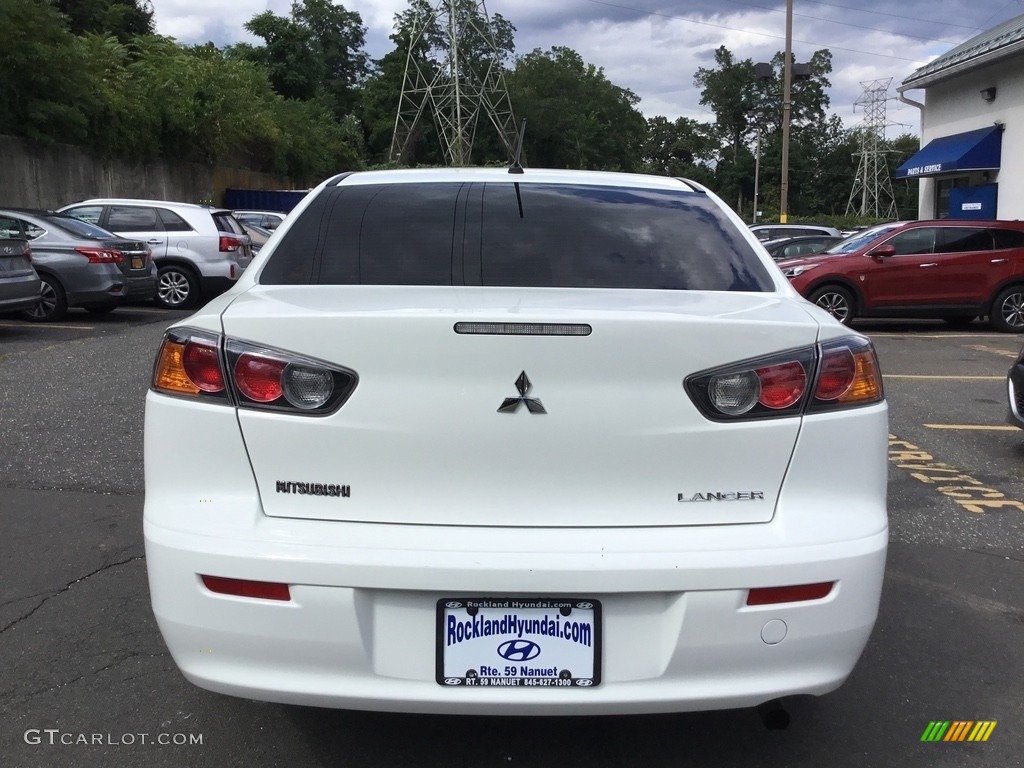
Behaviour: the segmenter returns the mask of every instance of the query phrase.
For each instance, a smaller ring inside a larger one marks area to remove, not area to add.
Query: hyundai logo
[[[593,603],[584,601],[577,603],[576,607],[582,609],[587,610],[593,608]]]
[[[451,609],[463,607],[463,603],[460,601],[453,600],[446,602],[445,607]]]
[[[582,678],[574,681],[575,685],[583,687],[593,686],[593,680],[588,678]]]
[[[449,677],[444,680],[445,685],[454,686],[462,684],[462,679],[458,678]]]
[[[523,662],[533,659],[540,655],[541,651],[540,646],[530,640],[509,640],[501,644],[497,650],[498,654],[507,660]]]

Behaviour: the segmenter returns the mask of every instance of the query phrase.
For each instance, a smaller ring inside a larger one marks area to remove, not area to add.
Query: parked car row
[[[111,311],[127,299],[152,300],[169,309],[188,309],[232,286],[249,264],[255,251],[268,239],[285,214],[266,211],[238,212],[244,223],[230,210],[192,204],[151,200],[105,198],[88,200],[65,206],[56,212],[20,209],[0,209],[0,312],[20,311],[26,320],[51,321],[60,320],[71,306],[98,313]]]
[[[125,239],[70,216],[41,211],[0,208],[0,237],[12,242],[21,242],[28,246],[32,267],[39,281],[35,304],[22,308],[23,317],[33,321],[57,320],[64,316],[69,306],[78,306],[97,313],[110,311],[127,298],[148,298],[154,294],[157,282],[157,270],[149,250],[141,241]]]

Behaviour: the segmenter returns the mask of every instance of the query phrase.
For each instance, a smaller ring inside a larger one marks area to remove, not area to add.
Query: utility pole
[[[785,44],[783,98],[782,143],[780,201],[780,223],[785,224],[788,220],[789,155],[790,135],[792,84],[792,42],[793,0],[787,0],[786,9],[786,27]]]

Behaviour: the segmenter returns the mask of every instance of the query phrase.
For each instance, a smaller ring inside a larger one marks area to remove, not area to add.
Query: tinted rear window
[[[49,223],[73,235],[80,237],[99,240],[108,239],[115,237],[112,233],[98,226],[71,216],[48,216],[43,219]]]
[[[768,273],[740,233],[704,194],[685,191],[575,185],[519,183],[485,184],[431,183],[425,184],[360,185],[325,189],[295,222],[263,270],[259,281],[265,284],[352,284],[517,286],[697,290],[768,291],[774,287]]]

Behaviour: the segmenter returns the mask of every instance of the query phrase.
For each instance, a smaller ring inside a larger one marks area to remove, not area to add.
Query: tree
[[[151,0],[54,0],[54,5],[66,18],[71,32],[76,35],[90,34],[113,35],[122,43],[128,42],[133,36],[153,34],[153,10]]]
[[[67,29],[63,18],[50,3],[19,0],[0,0],[0,17],[5,21],[5,38],[0,50],[0,81],[5,85],[0,90],[0,132],[22,135],[37,141],[82,141],[87,138],[88,116],[78,97],[89,92],[90,83],[83,74],[80,55],[75,38]]]
[[[898,215],[902,219],[917,219],[919,210],[919,191],[920,181],[917,177],[894,181],[894,190]],[[895,139],[885,142],[888,150],[887,159],[890,172],[894,177],[896,169],[913,155],[920,150],[920,138],[914,135],[902,134]]]
[[[507,76],[510,96],[518,117],[527,119],[528,125],[524,142],[525,153],[531,165],[541,167],[618,170],[633,171],[640,167],[643,147],[647,132],[646,121],[636,108],[639,99],[633,92],[610,83],[601,68],[585,63],[577,52],[567,47],[554,47],[546,52],[537,49],[517,59],[515,68]]]
[[[752,199],[754,182],[754,145],[759,131],[761,138],[761,196],[769,205],[777,192],[776,184],[763,182],[781,178],[782,88],[784,53],[777,53],[773,59],[770,77],[761,80],[757,78],[750,60],[737,61],[729,50],[722,46],[715,53],[716,68],[700,68],[693,79],[701,90],[701,102],[714,110],[720,147],[715,167],[716,189],[725,199],[736,200],[737,210],[742,213],[745,201]],[[821,49],[813,55],[809,63],[810,77],[793,82],[791,96],[790,189],[792,210],[817,211],[821,201],[811,196],[811,190],[832,189],[814,181],[828,170],[826,156],[835,139],[833,126],[825,117],[829,101],[826,89],[831,86],[827,76],[831,71],[831,53]]]
[[[246,29],[264,41],[264,46],[240,44],[231,48],[230,57],[245,59],[259,64],[267,70],[275,91],[285,97],[305,100],[320,99],[340,118],[351,110],[356,100],[356,86],[366,77],[368,64],[367,54],[362,50],[366,31],[359,14],[325,0],[301,0],[292,4],[290,17],[278,16],[270,11],[261,12],[244,24]]]
[[[295,22],[309,30],[314,47],[322,59],[324,70],[322,85],[322,93],[333,112],[340,117],[349,113],[356,99],[355,90],[368,73],[368,56],[362,49],[365,43],[365,31],[360,14],[326,0],[303,0],[293,4],[292,13]]]
[[[647,135],[643,150],[643,170],[649,173],[675,177],[686,177],[705,184],[714,184],[714,171],[711,166],[719,143],[709,125],[682,116],[672,122],[660,115],[647,120]]]

